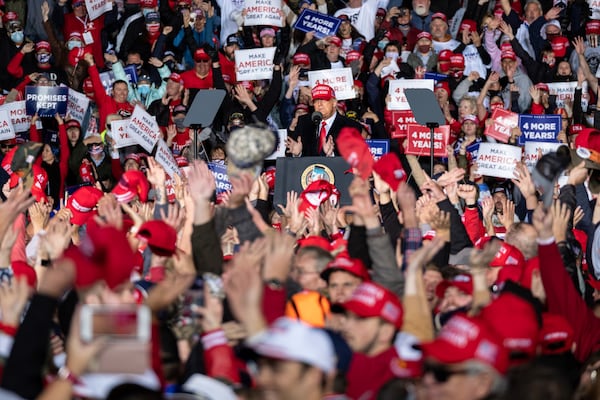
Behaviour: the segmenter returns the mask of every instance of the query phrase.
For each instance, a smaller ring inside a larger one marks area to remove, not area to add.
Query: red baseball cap
[[[25,277],[26,280],[29,287],[35,289],[37,288],[37,276],[35,270],[30,265],[23,261],[19,261],[15,260],[16,261],[12,261],[10,266],[13,272],[15,278],[21,277]]]
[[[374,163],[369,147],[357,129],[350,127],[345,127],[341,129],[336,141],[337,147],[341,155],[352,168],[356,168],[360,177],[364,179],[368,179],[372,172]]]
[[[165,81],[169,80],[173,80],[172,81],[183,85],[184,83],[184,81],[180,74],[176,73],[177,72],[172,72],[169,77],[165,79]]]
[[[492,367],[503,375],[507,371],[509,363],[508,358],[508,353],[502,345],[502,340],[485,321],[480,318],[457,314],[450,319],[443,327],[435,340],[420,346],[425,357],[430,358],[444,364],[456,364],[468,361],[479,361]]]
[[[81,126],[79,122],[75,119],[69,119],[65,124],[65,129],[76,128],[81,129]]]
[[[337,47],[341,47],[342,45],[342,41],[339,37],[335,36],[334,36],[332,37],[331,38],[329,44]]]
[[[523,255],[518,248],[507,243],[503,242],[500,247],[495,256],[492,260],[489,265],[492,267],[500,267],[509,266],[516,267],[522,269],[525,267],[525,259]]]
[[[448,81],[444,80],[443,81],[439,81],[435,84],[434,91],[440,90],[444,90],[449,94],[451,93],[450,88]]]
[[[513,50],[503,50],[501,53],[501,60],[508,58],[509,59],[515,61],[517,60],[517,57]]]
[[[296,53],[293,57],[291,62],[295,65],[310,65],[311,61],[309,55],[305,53]]]
[[[157,7],[158,3],[157,0],[140,0],[140,8],[153,8]]]
[[[435,19],[441,19],[445,22],[447,22],[447,18],[446,15],[440,12],[435,12],[431,17],[432,22]]]
[[[438,56],[438,61],[443,62],[445,61],[448,62],[451,60],[451,56],[454,54],[451,50],[447,50],[447,49],[441,51]]]
[[[43,40],[36,43],[35,48],[36,51],[45,50],[49,52],[51,52],[51,47],[49,42]]]
[[[450,287],[454,287],[458,289],[462,292],[468,295],[473,295],[473,283],[472,278],[470,274],[459,274],[449,279],[446,279],[440,282],[435,289],[436,295],[439,298],[444,298],[446,290]]]
[[[310,208],[315,208],[320,206],[324,202],[328,200],[333,192],[333,186],[330,182],[321,179],[312,182],[301,192],[300,197],[303,200],[299,207],[299,212],[304,212]]]
[[[203,60],[210,60],[210,57],[203,48],[200,48],[196,50],[194,54],[194,60],[197,62]]]
[[[136,236],[148,244],[148,246],[154,254],[165,257],[169,257],[176,253],[177,232],[173,227],[162,220],[150,220],[141,225]]]
[[[559,37],[554,37],[551,41],[551,46],[554,53],[557,58],[561,58],[565,56],[566,54],[567,49],[570,45],[569,41],[566,37],[562,36],[557,36]]]
[[[585,27],[586,34],[600,34],[600,21],[596,20],[592,20],[588,22],[587,23]]]
[[[417,36],[417,40],[423,39],[427,39],[431,41],[432,40],[432,36],[429,32],[423,31],[424,32],[420,32]]]
[[[71,246],[64,252],[64,257],[72,260],[76,267],[75,287],[87,287],[101,280],[105,281],[109,287],[113,289],[129,280],[136,262],[135,255],[124,232],[111,226],[101,227],[92,220],[87,225],[86,233],[80,246]]]
[[[402,305],[398,297],[393,293],[384,287],[372,282],[362,282],[355,290],[349,300],[343,303],[336,305],[336,307],[352,312],[361,318],[378,317],[394,325],[397,329],[401,329],[403,321],[403,310]]]
[[[146,177],[142,171],[132,170],[124,173],[112,192],[115,196],[118,202],[127,203],[133,200],[137,195],[141,202],[146,202],[148,196],[149,184]]]
[[[453,68],[463,68],[465,67],[465,63],[464,56],[460,53],[453,53],[450,57],[450,67]]]
[[[479,125],[479,121],[480,122],[477,116],[472,114],[469,114],[464,116],[462,121],[463,125],[466,121],[470,121],[476,124],[477,125]]]
[[[476,32],[477,30],[477,25],[476,21],[469,19],[464,19],[461,24],[460,29],[460,30],[464,30],[466,29],[470,32]]]
[[[70,222],[73,224],[81,226],[85,224],[89,218],[95,215],[94,208],[98,202],[104,195],[102,191],[92,186],[83,186],[76,191],[68,198],[66,207],[71,211],[72,215]]]
[[[565,317],[559,314],[543,313],[542,318],[543,323],[539,335],[539,345],[542,355],[559,354],[571,351],[574,340],[574,331],[571,325]]]
[[[480,315],[488,324],[491,327],[503,338],[503,345],[509,352],[514,353],[522,354],[530,358],[535,355],[540,328],[535,308],[532,304],[523,298],[513,293],[505,291],[481,311]],[[519,357],[518,361],[525,361],[524,358]]]
[[[549,86],[545,83],[537,83],[534,87],[540,90],[545,90],[543,91],[549,92]]]
[[[335,94],[334,90],[330,86],[322,84],[318,84],[313,88],[311,92],[312,98],[314,100],[325,100],[327,101],[335,98]]]
[[[401,182],[407,180],[407,175],[403,168],[401,163],[395,153],[388,153],[379,158],[379,159],[373,166],[373,170],[389,185],[392,190],[396,191]]]
[[[600,131],[593,128],[586,128],[581,130],[577,136],[575,142],[576,148],[583,148],[600,152]]]
[[[298,240],[298,248],[311,247],[317,247],[322,249],[330,253],[332,249],[329,240],[321,236],[308,236]]]
[[[323,280],[328,281],[329,277],[333,272],[340,271],[346,272],[351,274],[365,281],[370,281],[371,279],[368,271],[361,259],[356,258],[352,258],[344,254],[340,254],[332,261],[327,265],[327,268],[322,271],[320,275]]]
[[[361,53],[355,50],[352,50],[347,53],[346,52],[346,56],[345,60],[347,64],[351,63],[353,61],[359,60],[361,56]]]

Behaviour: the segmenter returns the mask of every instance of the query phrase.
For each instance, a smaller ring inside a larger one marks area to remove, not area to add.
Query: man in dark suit
[[[362,125],[359,123],[338,113],[336,108],[337,102],[334,90],[328,85],[319,84],[314,87],[311,92],[315,111],[321,113],[322,119],[318,123],[314,123],[310,114],[299,117],[298,122],[294,131],[288,131],[288,138],[286,141],[286,146],[290,154],[295,157],[304,156],[327,156],[331,157],[339,155],[336,148],[336,140],[340,130],[344,127],[352,127],[362,132]]]

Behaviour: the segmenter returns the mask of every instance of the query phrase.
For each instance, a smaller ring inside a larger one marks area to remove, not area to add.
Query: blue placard
[[[224,164],[213,162],[209,162],[208,166],[215,178],[216,186],[216,193],[219,194],[232,190],[232,185],[229,180],[227,172],[227,166]]]
[[[340,19],[305,8],[299,16],[294,26],[295,29],[305,32],[314,32],[314,36],[320,39],[329,36],[334,36],[336,33],[341,22]]]
[[[367,139],[365,141],[369,147],[374,160],[378,161],[383,155],[388,153],[390,148],[390,141],[387,139]]]
[[[477,141],[471,144],[466,147],[466,152],[471,155],[473,163],[477,159],[480,142],[478,141]]]
[[[57,113],[64,117],[67,111],[68,91],[68,87],[35,86],[26,86],[25,93],[25,98],[26,114],[33,116],[37,111],[38,117],[52,117]]]
[[[128,65],[123,68],[124,71],[130,83],[134,84],[138,84],[137,83],[138,78],[136,68],[134,65]]]
[[[424,79],[433,79],[436,83],[440,81],[446,80],[448,79],[448,75],[440,74],[441,73],[426,72],[424,76]]]
[[[519,144],[523,146],[526,141],[547,142],[557,142],[557,136],[562,126],[562,120],[560,115],[535,115],[521,114],[519,117],[519,127],[522,133],[522,134],[519,138]]]

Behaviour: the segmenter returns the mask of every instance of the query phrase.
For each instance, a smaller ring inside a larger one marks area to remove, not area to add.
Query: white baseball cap
[[[335,370],[336,360],[335,352],[331,340],[323,330],[311,327],[303,322],[283,317],[278,319],[271,325],[269,329],[253,340],[251,344],[252,348],[259,354],[271,358],[285,360],[302,362],[318,368],[327,373]]]

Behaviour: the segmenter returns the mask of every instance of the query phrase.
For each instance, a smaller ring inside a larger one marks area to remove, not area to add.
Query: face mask
[[[592,127],[594,126],[594,118],[593,114],[591,115],[587,115],[587,113],[585,117],[587,125],[587,126]]]
[[[90,150],[89,148],[89,153],[93,155],[97,155],[102,153],[103,151],[103,147],[101,146],[93,146]]]
[[[386,58],[390,58],[394,60],[397,60],[399,55],[398,53],[394,52],[386,52],[385,55]]]
[[[135,67],[136,71],[141,69],[142,65],[141,63],[139,64],[129,64],[126,66],[131,66]]]
[[[382,50],[386,47],[385,46],[390,42],[387,40],[383,40],[378,42],[378,48]]]
[[[51,54],[49,53],[39,53],[41,54],[37,54],[36,57],[38,61],[40,64],[44,64],[49,63],[51,58]]]
[[[160,33],[160,23],[152,23],[146,25],[146,28],[148,32],[151,36],[158,36]]]
[[[183,129],[185,128],[184,123],[184,119],[180,119],[175,119],[174,122],[176,126],[177,129]]]
[[[139,94],[144,97],[148,95],[150,89],[150,85],[146,84],[139,84],[137,88]]]
[[[544,56],[542,59],[542,62],[546,63],[550,68],[553,68],[555,64],[556,60],[554,57],[548,57]]]
[[[72,50],[74,48],[81,48],[82,46],[82,42],[78,40],[71,40],[67,42],[67,46],[68,50]]]
[[[24,35],[23,31],[16,31],[12,33],[11,34],[11,40],[15,43],[22,43],[24,39]]]
[[[153,9],[149,8],[145,8],[141,10],[143,11],[142,12],[145,18],[149,13],[153,12]]]
[[[429,52],[431,47],[432,46],[426,45],[419,45],[418,47],[418,51],[423,54],[425,54]]]

